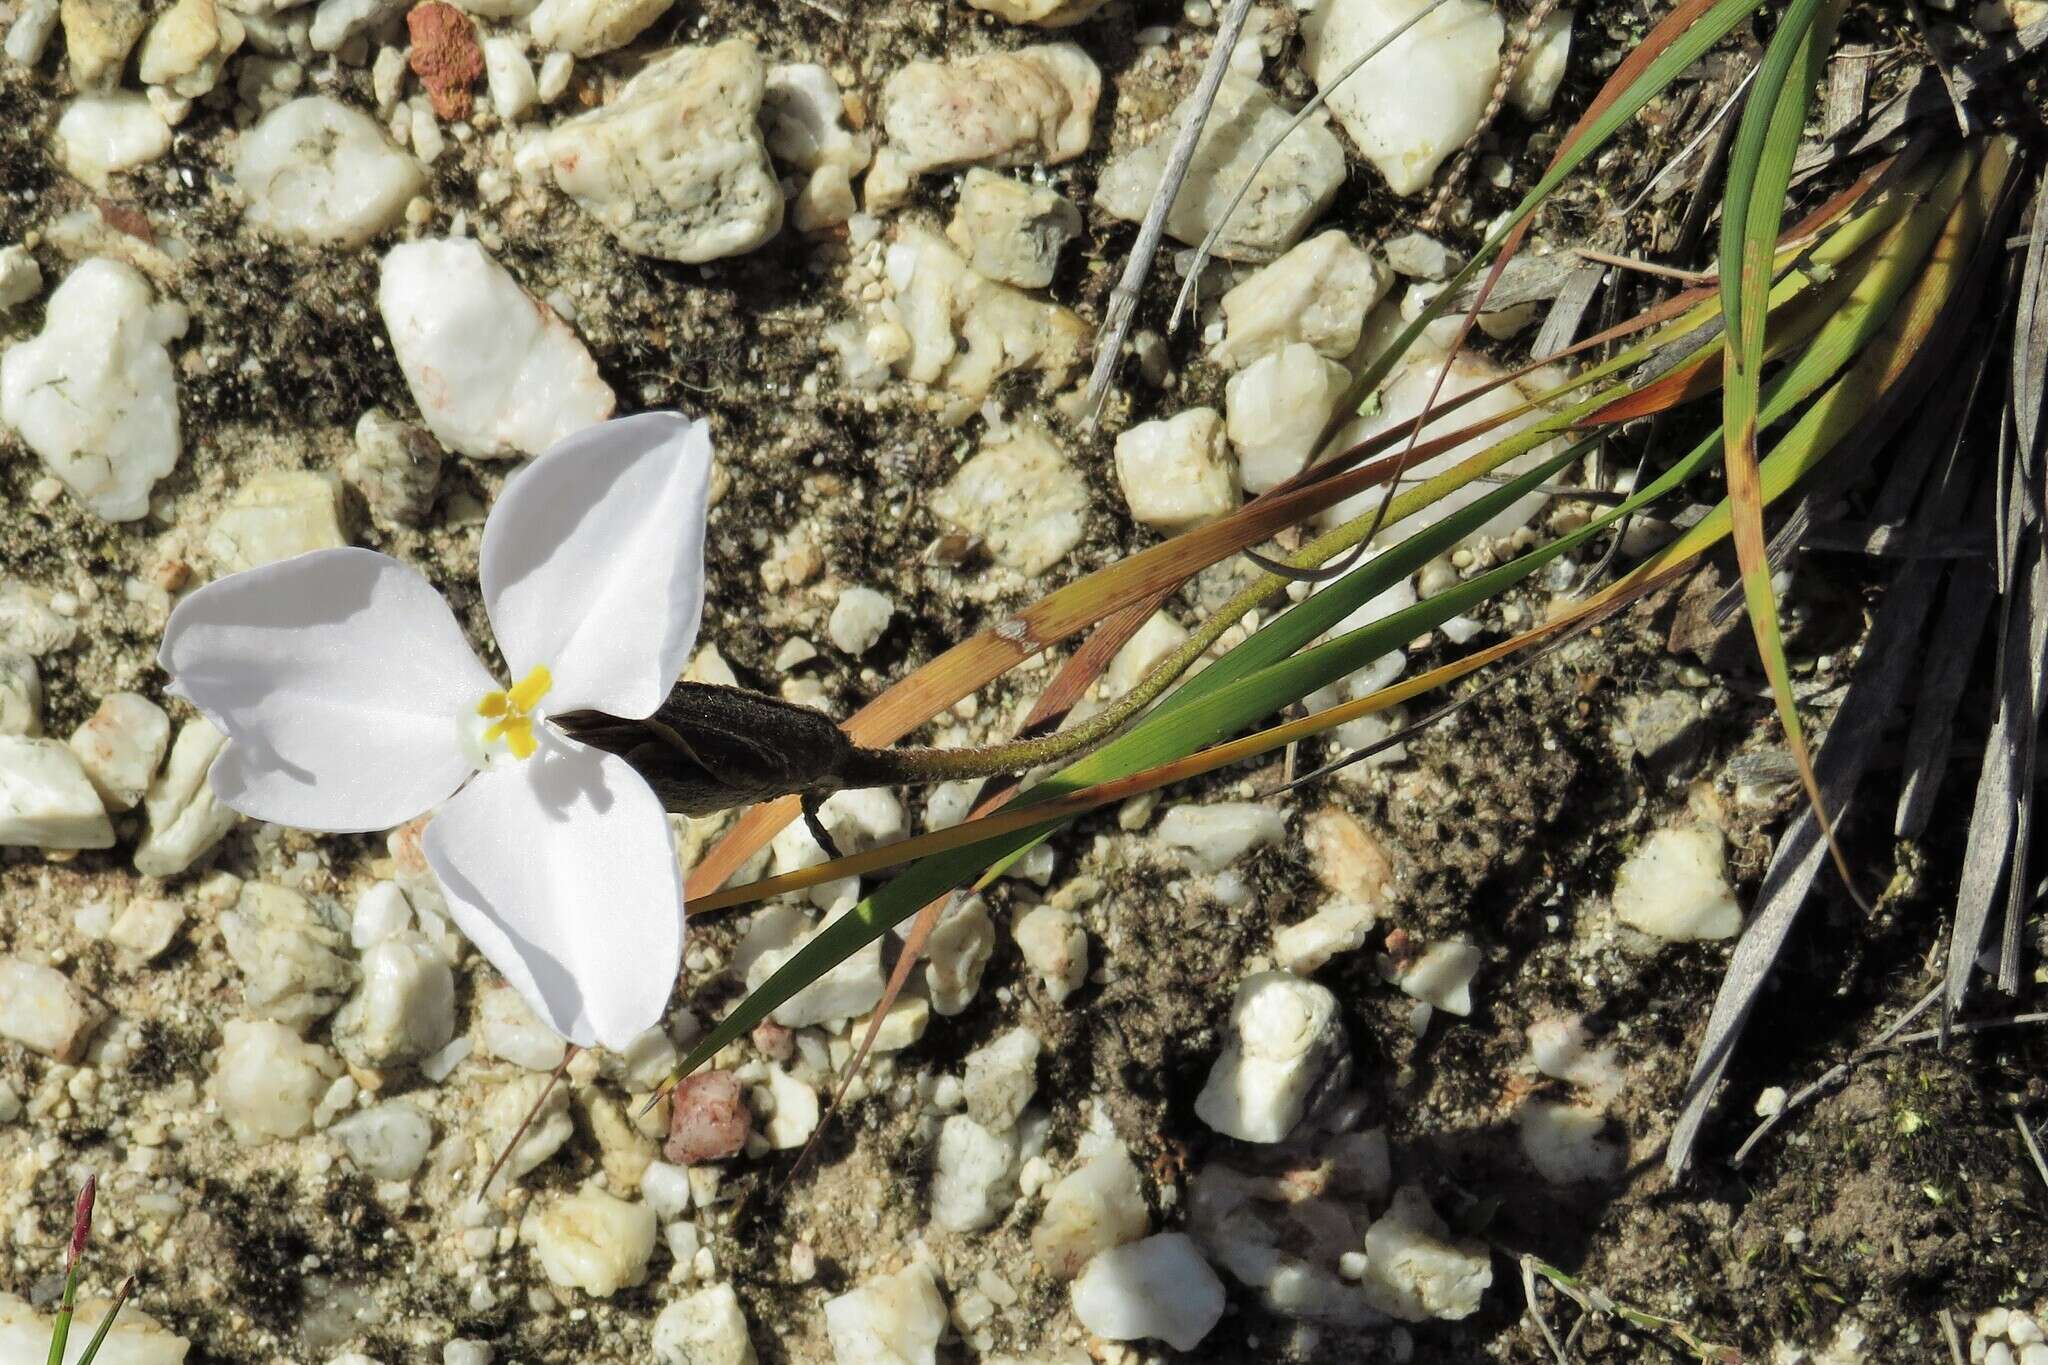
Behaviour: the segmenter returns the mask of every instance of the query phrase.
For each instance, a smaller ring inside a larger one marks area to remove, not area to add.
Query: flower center
[[[552,689],[552,676],[546,665],[536,665],[527,675],[509,689],[488,691],[474,706],[473,713],[462,717],[463,750],[480,767],[486,767],[503,757],[524,761],[537,750],[535,728],[537,703]]]

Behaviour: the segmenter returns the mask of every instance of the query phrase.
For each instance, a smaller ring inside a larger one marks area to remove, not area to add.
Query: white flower
[[[655,793],[625,762],[543,723],[548,715],[589,708],[632,719],[652,714],[685,667],[700,625],[710,446],[706,427],[676,414],[654,413],[594,425],[562,441],[507,483],[483,529],[480,575],[484,603],[514,683],[502,688],[473,655],[451,610],[416,569],[357,547],[317,551],[226,577],[195,592],[172,613],[159,656],[175,694],[191,701],[229,738],[209,777],[220,800],[255,819],[330,833],[396,826],[446,801],[424,831],[424,850],[461,928],[555,1031],[581,1045],[622,1046],[662,1017],[678,971],[683,925],[682,884],[666,818]]]

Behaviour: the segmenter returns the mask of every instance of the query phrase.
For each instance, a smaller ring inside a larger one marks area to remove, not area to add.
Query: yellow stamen
[[[506,731],[505,738],[508,748],[515,758],[523,760],[530,757],[537,750],[537,743],[531,721],[521,717]]]
[[[506,694],[511,708],[519,714],[528,713],[552,687],[552,677],[549,669],[544,665],[537,665]]]
[[[485,694],[476,707],[476,713],[481,717],[493,718],[505,715],[508,709],[508,697],[504,691],[492,691]]]

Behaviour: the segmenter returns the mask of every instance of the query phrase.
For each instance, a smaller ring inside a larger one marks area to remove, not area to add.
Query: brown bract
[[[427,90],[436,115],[445,120],[467,119],[472,110],[471,85],[484,73],[485,63],[469,19],[457,8],[440,0],[428,0],[409,11],[407,21],[411,42],[409,64]]]

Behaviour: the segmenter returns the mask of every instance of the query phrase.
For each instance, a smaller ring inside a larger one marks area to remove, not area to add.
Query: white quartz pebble
[[[567,1046],[565,1041],[540,1021],[518,991],[508,985],[484,986],[480,991],[478,1039],[485,1054],[536,1072],[550,1072],[561,1063]]]
[[[242,819],[239,814],[219,801],[206,777],[212,763],[226,743],[224,735],[203,718],[197,718],[180,727],[164,769],[152,783],[144,801],[149,827],[134,856],[136,870],[148,876],[169,877],[187,869]]]
[[[1368,312],[1385,297],[1392,279],[1386,267],[1342,232],[1332,229],[1301,242],[1230,289],[1220,301],[1226,327],[1224,338],[1209,352],[1212,361],[1238,369],[1285,347],[1304,343],[1329,360],[1344,361],[1357,346]]]
[[[1116,472],[1133,520],[1169,533],[1190,529],[1221,517],[1238,505],[1237,477],[1220,416],[1213,408],[1197,407],[1167,419],[1144,422],[1120,434],[1115,445]]]
[[[603,1298],[644,1281],[658,1234],[654,1214],[644,1205],[629,1203],[593,1186],[537,1206],[521,1221],[521,1238],[531,1244],[541,1268],[552,1283]]]
[[[1032,1256],[1057,1278],[1072,1279],[1096,1254],[1144,1236],[1149,1226],[1150,1213],[1145,1200],[1142,1179],[1122,1142],[1113,1142],[1086,1159],[1081,1166],[1052,1185],[1031,1239]]]
[[[1451,0],[1382,49],[1357,76],[1336,84],[1347,68],[1426,6],[1429,0],[1326,0],[1303,18],[1304,56],[1309,73],[1326,95],[1330,110],[1397,195],[1416,194],[1428,186],[1441,163],[1464,145],[1478,127],[1497,76],[1503,36],[1502,19],[1486,0]]]
[[[277,106],[237,138],[234,150],[235,181],[248,198],[247,219],[259,230],[284,240],[319,245],[357,246],[398,223],[408,203],[426,188],[426,174],[417,159],[393,146],[375,119],[328,96],[316,94]]]
[[[1613,902],[1617,917],[1631,927],[1666,941],[1718,940],[1734,936],[1742,927],[1742,910],[1727,879],[1724,835],[1707,825],[1653,831],[1629,857],[1616,875]]]
[[[1036,1066],[1044,1044],[1028,1027],[1018,1026],[966,1056],[963,1091],[969,1113],[990,1132],[1006,1132],[1014,1126],[1037,1089]]]
[[[233,495],[215,519],[205,541],[207,552],[223,575],[321,549],[335,548],[348,544],[342,525],[344,488],[338,475],[324,470],[263,470],[251,476]]]
[[[885,595],[867,587],[852,587],[841,593],[829,616],[827,634],[836,648],[855,656],[865,654],[882,636],[895,612],[895,604]]]
[[[1237,866],[1254,851],[1280,840],[1285,833],[1288,812],[1276,806],[1258,802],[1219,802],[1206,805],[1180,804],[1169,809],[1159,823],[1157,836],[1161,844],[1175,851],[1191,870],[1215,874]]]
[[[509,124],[536,105],[539,97],[536,76],[521,42],[515,38],[499,35],[486,38],[482,45],[488,87],[494,111]]]
[[[1410,1322],[1463,1319],[1477,1310],[1493,1276],[1486,1244],[1476,1239],[1453,1239],[1418,1187],[1406,1186],[1396,1191],[1390,1209],[1366,1231],[1367,1266],[1361,1284],[1373,1306],[1388,1315]]]
[[[114,843],[113,829],[103,806],[76,754],[59,740],[0,735],[0,846],[23,846],[53,849],[93,849],[110,847]]]
[[[947,1324],[946,1307],[929,1267],[919,1261],[894,1274],[872,1277],[846,1293],[827,1300],[824,1307],[825,1322],[836,1365],[935,1365],[937,1344]]]
[[[361,984],[334,1019],[334,1045],[351,1063],[380,1070],[418,1061],[448,1044],[454,1033],[454,987],[451,969],[435,947],[415,931],[401,931],[372,944],[361,956]]]
[[[1223,1286],[1192,1240],[1183,1233],[1162,1233],[1101,1253],[1089,1262],[1071,1288],[1075,1315],[1092,1334],[1115,1342],[1157,1337],[1182,1352],[1193,1351],[1219,1320],[1226,1304]]]
[[[1085,532],[1088,497],[1087,482],[1050,437],[1034,428],[1018,426],[1002,437],[987,437],[979,452],[960,466],[931,500],[936,515],[984,540],[994,561],[1025,575],[1039,575],[1059,562],[1079,543]]]
[[[77,1063],[91,1035],[105,1013],[71,983],[69,977],[54,968],[15,957],[0,957],[0,1036],[59,1062]]]
[[[1017,1195],[1016,1175],[1019,1162],[1019,1143],[1014,1129],[992,1131],[967,1114],[950,1115],[940,1126],[931,1191],[933,1222],[953,1232],[975,1232],[999,1222]]]
[[[659,1365],[755,1365],[757,1358],[749,1336],[748,1322],[731,1284],[718,1284],[695,1292],[668,1304],[655,1320],[652,1331],[652,1350]]]
[[[128,811],[141,801],[169,746],[170,722],[163,709],[139,693],[117,692],[103,698],[93,715],[72,734],[68,742],[105,807],[111,811]]]
[[[270,1020],[231,1020],[224,1027],[224,1045],[217,1057],[213,1085],[222,1114],[238,1142],[249,1146],[275,1139],[300,1137],[311,1129],[317,1104],[344,1067],[327,1047],[301,1040],[291,1029]]]
[[[430,430],[450,449],[479,458],[501,458],[544,451],[563,438],[612,415],[616,401],[581,341],[553,310],[531,296],[471,238],[411,242],[394,247],[384,256],[378,301],[397,359]]]
[[[334,1123],[327,1131],[343,1144],[352,1162],[367,1175],[379,1180],[409,1180],[425,1161],[433,1133],[431,1120],[413,1105],[403,1101],[390,1101],[351,1114]]]
[[[182,306],[156,303],[146,280],[132,266],[96,257],[78,266],[50,296],[44,329],[35,339],[15,344],[0,359],[0,415],[91,513],[110,521],[130,521],[146,515],[151,488],[177,464],[180,448],[177,386],[167,343],[183,335],[188,321]]]
[[[56,125],[57,149],[67,172],[94,189],[105,189],[112,174],[133,169],[165,155],[171,144],[170,126],[149,99],[130,90],[80,96],[68,106]]]
[[[1062,1003],[1085,983],[1089,959],[1088,937],[1079,917],[1071,911],[1041,904],[1025,908],[1012,924],[1012,935],[1025,962],[1038,977],[1048,997],[1056,1004]]]
[[[593,56],[621,47],[635,38],[670,8],[675,0],[541,0],[528,17],[528,25],[539,43],[579,57]]]
[[[1340,1088],[1350,1075],[1349,1049],[1333,994],[1325,987],[1281,971],[1252,974],[1240,985],[1233,1004],[1225,1045],[1195,1103],[1196,1116],[1217,1132],[1249,1142],[1283,1141],[1311,1109]]]
[[[1417,957],[1396,966],[1394,979],[1404,993],[1433,1007],[1461,1017],[1469,1016],[1471,1008],[1470,984],[1483,960],[1480,950],[1468,942],[1453,940],[1434,944]]]

